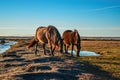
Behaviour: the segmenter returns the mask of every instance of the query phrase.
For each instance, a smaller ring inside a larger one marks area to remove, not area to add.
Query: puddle
[[[2,44],[0,44],[0,54],[1,54],[10,48],[12,44],[13,45],[17,43],[18,42],[10,41],[9,42]]]
[[[101,55],[94,52],[88,51],[80,51],[79,54],[81,56],[99,56]],[[73,49],[73,55],[76,55],[76,53]],[[68,53],[71,53],[71,50],[69,50]]]

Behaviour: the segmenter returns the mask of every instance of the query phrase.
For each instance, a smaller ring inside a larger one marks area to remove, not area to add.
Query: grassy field
[[[32,74],[29,76],[31,76],[36,73],[40,76],[35,76],[38,77],[43,77],[38,74],[42,74],[46,72],[37,71],[33,69],[35,66],[35,68],[41,66],[45,66],[46,63],[47,65],[47,66],[51,68],[55,71],[55,70],[59,69],[61,69],[57,71],[67,70],[66,74],[69,75],[70,72],[71,73],[72,73],[75,71],[75,74],[77,70],[80,71],[80,73],[85,73],[80,75],[80,80],[86,80],[86,77],[84,76],[91,76],[87,73],[94,74],[94,79],[91,79],[94,80],[120,80],[120,45],[120,41],[116,41],[108,40],[110,41],[104,40],[82,40],[81,43],[82,49],[80,50],[87,51],[91,51],[95,52],[99,54],[101,54],[101,56],[87,57],[82,57],[84,56],[78,57],[71,57],[70,55],[66,55],[66,57],[61,56],[64,58],[61,60],[61,62],[60,63],[58,59],[57,61],[57,57],[53,57],[47,56],[47,57],[42,55],[39,58],[34,56],[34,54],[27,54],[29,53],[33,53],[33,49],[27,50],[25,48],[27,40],[16,40],[19,42],[15,45],[14,45],[8,50],[4,53],[10,54],[15,56],[17,57],[7,56],[9,57],[0,58],[1,64],[3,66],[0,70],[1,78],[7,78],[4,76],[11,76],[12,79],[16,79],[12,77],[11,74],[16,76],[16,74],[20,75],[21,76],[27,76],[24,74]],[[49,62],[46,61],[44,62],[47,58],[50,59],[55,59],[56,63],[55,61],[54,64],[52,60]],[[56,79],[62,75],[63,76],[64,76],[63,73],[60,73],[59,75],[58,73],[56,77],[53,77]],[[53,72],[50,70],[49,76],[46,77],[48,77],[53,76]],[[28,67],[31,71],[31,67],[32,68],[32,72],[27,73]],[[24,52],[26,54],[20,55],[16,54],[18,53],[22,53]],[[38,65],[39,60],[43,60],[43,62],[39,64]],[[70,68],[70,70],[69,70],[68,69],[68,65]],[[73,68],[75,68],[76,69],[72,71]],[[84,70],[83,72],[81,72],[81,71]],[[72,77],[75,78],[76,76]],[[39,49],[42,50],[42,48]],[[27,62],[25,61],[26,59],[27,61]],[[27,77],[24,78],[27,79]],[[88,80],[92,80],[90,79],[90,78]],[[20,59],[21,61],[18,60]],[[81,76],[84,75],[83,77]],[[82,78],[85,77],[84,79]],[[6,72],[7,70],[7,74]],[[47,72],[46,74],[48,74]],[[9,80],[9,78],[7,79]],[[67,67],[64,67],[65,66]],[[19,73],[21,74],[18,74]],[[34,79],[34,76],[33,77]]]
[[[102,77],[107,77],[109,79],[120,79],[120,41],[80,41],[82,42],[81,46],[82,44],[82,50],[86,50],[95,52],[101,54],[101,56],[95,57],[82,57],[78,58],[78,60],[83,61],[86,66],[84,66],[85,68],[83,69],[85,69],[89,72],[91,72],[98,75]]]

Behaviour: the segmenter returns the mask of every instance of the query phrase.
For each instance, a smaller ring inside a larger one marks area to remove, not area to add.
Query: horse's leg
[[[37,55],[37,49],[38,43],[36,43],[35,48],[35,55]]]
[[[60,39],[60,53],[63,53],[63,39]]]
[[[65,53],[67,53],[66,45],[64,44]]]
[[[73,56],[73,54],[74,44],[72,44],[71,56]]]
[[[43,44],[44,55],[46,55],[45,46],[47,44]]]
[[[50,55],[52,55],[52,45],[50,45]]]
[[[52,56],[54,56],[54,54],[53,54],[55,49],[55,45],[52,50]]]
[[[68,51],[69,45],[66,45],[66,53],[68,53]]]
[[[53,54],[56,47],[52,45],[50,45],[50,53],[53,57],[55,55]]]
[[[78,49],[76,51],[77,53],[78,58],[80,55],[81,45],[79,44],[77,44],[76,48]]]

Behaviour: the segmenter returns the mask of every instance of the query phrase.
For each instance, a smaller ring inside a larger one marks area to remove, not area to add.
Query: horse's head
[[[56,45],[55,45],[57,50],[59,50],[62,54],[63,50],[63,39],[59,39]]]
[[[76,53],[77,51],[77,56],[79,56],[79,53],[81,49],[81,44],[79,42],[77,45],[77,49]]]
[[[77,56],[79,56],[79,54],[81,47],[81,43],[80,36],[77,30],[75,28],[74,33],[75,43],[77,47],[77,51],[75,52],[77,52]]]

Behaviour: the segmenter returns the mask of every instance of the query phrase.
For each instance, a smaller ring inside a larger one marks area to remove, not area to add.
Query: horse
[[[35,45],[35,56],[37,53],[37,49],[38,43],[42,44],[44,52],[45,56],[46,54],[45,47],[47,43],[50,47],[50,52],[53,57],[55,55],[53,54],[55,49],[57,48],[61,48],[60,49],[61,54],[63,50],[62,49],[63,44],[61,36],[59,32],[55,26],[50,25],[46,27],[45,26],[41,26],[36,29],[36,33],[34,37],[31,41],[31,43],[26,47],[29,48]]]
[[[73,56],[73,50],[75,45],[77,49],[76,48],[77,52],[76,50],[77,53],[77,56],[79,56],[79,54],[81,47],[81,43],[80,36],[77,30],[75,29],[74,31],[70,30],[68,30],[64,31],[62,36],[63,40],[64,47],[65,49],[65,53],[68,53],[68,49],[70,45],[72,45],[71,56]]]

